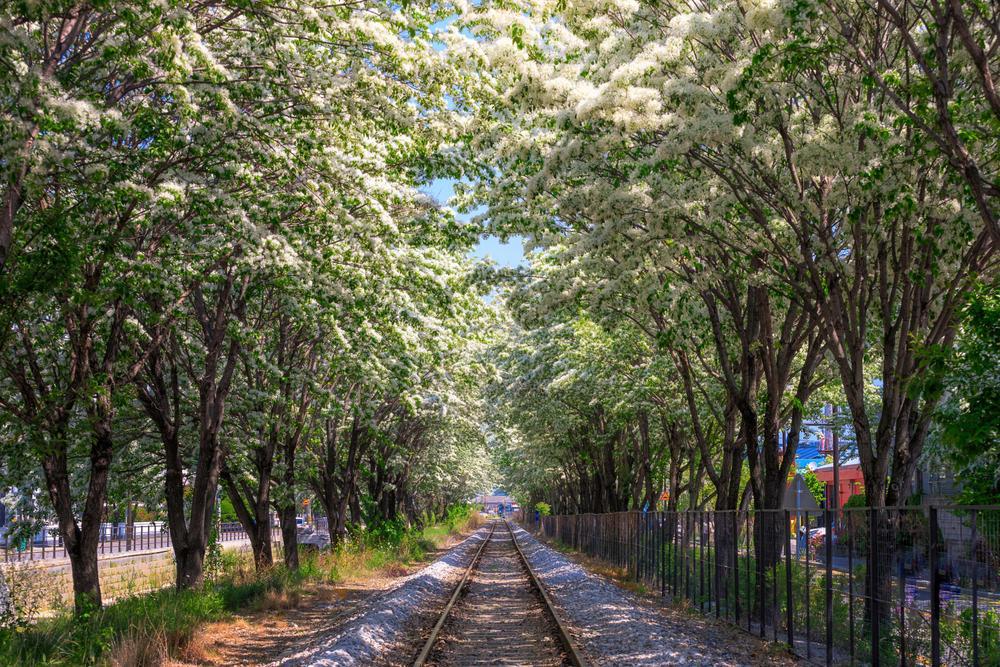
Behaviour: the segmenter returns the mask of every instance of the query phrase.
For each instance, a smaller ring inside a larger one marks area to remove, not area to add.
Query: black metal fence
[[[169,528],[165,522],[146,522],[139,524],[109,523],[103,524],[99,539],[98,554],[114,554],[164,549],[172,545]],[[29,537],[12,534],[0,536],[0,547],[3,563],[68,558],[62,537],[54,527],[46,527]],[[229,542],[249,539],[241,523],[220,523],[218,529],[218,541]],[[272,527],[272,541],[281,541],[281,532],[279,527]]]
[[[539,527],[544,535],[625,570],[629,577],[674,600],[684,600],[702,612],[727,620],[762,638],[787,643],[797,655],[821,665],[1000,665],[1000,506],[949,506],[827,511],[734,511],[638,512],[542,517]]]

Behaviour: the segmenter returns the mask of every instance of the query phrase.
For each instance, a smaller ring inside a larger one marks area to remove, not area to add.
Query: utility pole
[[[831,418],[832,430],[833,470],[833,481],[832,504],[835,514],[835,519],[839,519],[840,508],[839,501],[839,486],[840,482],[839,469],[839,444],[838,427],[836,419],[838,411],[837,406],[833,406]]]

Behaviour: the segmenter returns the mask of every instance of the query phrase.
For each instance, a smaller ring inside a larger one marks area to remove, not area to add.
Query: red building
[[[839,465],[839,478],[838,503],[841,509],[850,497],[864,492],[864,482],[859,460],[851,459]],[[833,463],[814,468],[815,477],[825,484],[826,490],[826,498],[831,499],[833,494]]]

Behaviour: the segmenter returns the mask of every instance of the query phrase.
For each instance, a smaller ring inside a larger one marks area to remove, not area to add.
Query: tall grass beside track
[[[449,510],[446,520],[419,530],[406,530],[399,524],[384,524],[354,535],[335,550],[302,553],[300,570],[290,571],[280,564],[263,572],[255,572],[248,553],[217,552],[211,567],[211,577],[201,589],[188,591],[169,589],[122,598],[111,604],[76,615],[64,609],[54,617],[0,628],[0,665],[15,667],[43,665],[160,665],[172,657],[177,657],[203,624],[223,620],[239,611],[295,607],[304,591],[317,584],[361,579],[385,572],[400,574],[404,565],[424,560],[454,534],[478,526],[482,519],[465,506]]]

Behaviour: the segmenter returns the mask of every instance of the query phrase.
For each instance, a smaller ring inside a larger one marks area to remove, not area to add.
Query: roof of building
[[[511,497],[506,495],[482,495],[475,497],[474,502],[478,503],[487,504],[493,503],[498,504],[502,503],[506,504],[512,501]]]
[[[860,458],[852,458],[847,460],[840,463],[840,468],[842,469],[850,467],[860,466]],[[833,470],[833,464],[831,463],[816,467],[813,471],[828,470]]]

